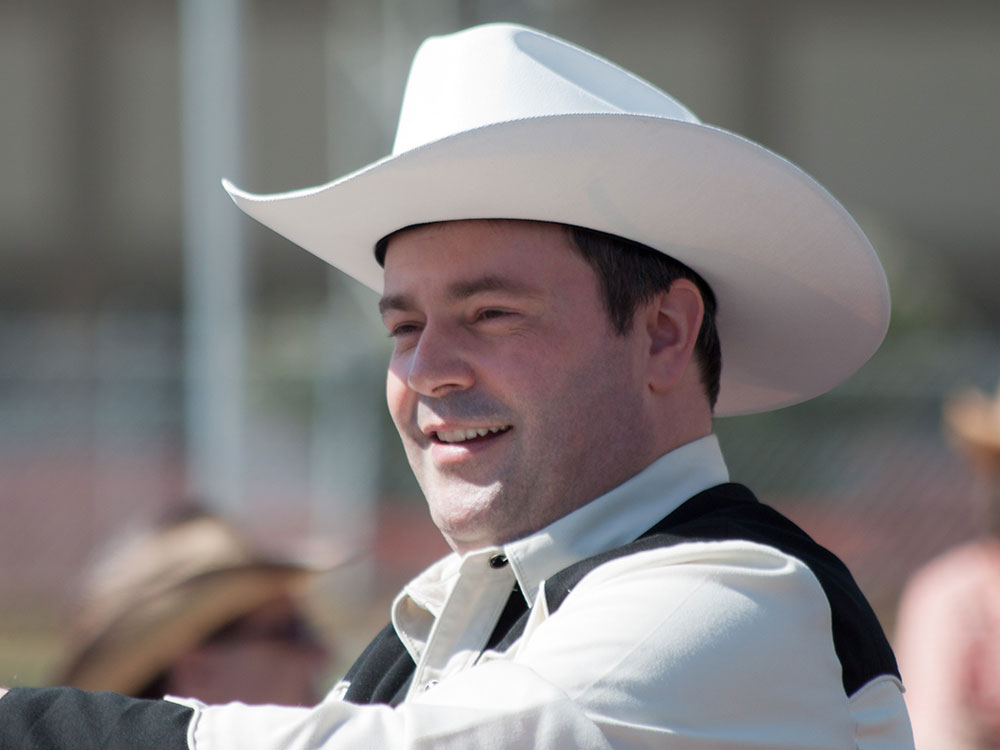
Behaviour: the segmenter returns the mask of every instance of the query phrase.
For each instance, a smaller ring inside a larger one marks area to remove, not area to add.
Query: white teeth
[[[461,429],[450,431],[440,431],[435,433],[437,438],[442,442],[449,443],[457,443],[492,434],[503,432],[509,429],[509,425],[493,427]]]

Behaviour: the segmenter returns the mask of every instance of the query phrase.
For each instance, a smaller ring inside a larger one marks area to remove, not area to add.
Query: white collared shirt
[[[353,705],[340,700],[347,687],[339,684],[317,708],[249,707],[238,704],[196,708],[188,744],[197,750],[334,750],[338,748],[685,748],[804,747],[879,750],[913,747],[899,681],[889,676],[878,677],[848,698],[833,645],[829,604],[815,576],[803,563],[773,548],[745,541],[693,542],[641,552],[607,562],[584,576],[553,616],[545,607],[544,580],[568,565],[630,542],[696,493],[729,480],[715,436],[709,436],[671,452],[619,487],[529,537],[498,547],[445,557],[412,581],[393,603],[393,627],[418,666],[407,699],[398,707]],[[532,609],[522,637],[504,653],[483,650],[516,581]]]
[[[728,481],[728,473],[715,436],[710,436],[684,446],[664,456],[620,486],[530,536],[499,547],[486,548],[460,556],[453,554],[439,561],[407,585],[393,603],[392,623],[417,666],[410,695],[472,665],[478,658],[516,581],[529,606],[533,606],[543,580],[574,563],[633,541],[693,495]],[[510,564],[495,568],[490,561],[499,556]]]

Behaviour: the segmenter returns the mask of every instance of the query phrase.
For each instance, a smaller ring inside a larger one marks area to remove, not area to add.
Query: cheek
[[[408,402],[411,392],[402,378],[389,366],[386,382],[386,403],[393,421],[398,429],[404,423],[408,409]]]

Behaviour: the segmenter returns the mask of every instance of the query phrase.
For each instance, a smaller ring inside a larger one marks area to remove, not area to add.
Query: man
[[[524,27],[492,25],[425,42],[413,61],[393,156],[325,186],[276,196],[255,196],[226,185],[242,209],[379,292],[382,318],[395,343],[387,380],[387,402],[432,515],[455,552],[410,582],[393,604],[392,621],[317,708],[207,706],[184,700],[139,705],[86,695],[16,690],[0,704],[0,718],[42,738],[48,725],[84,715],[122,744],[144,731],[162,747],[225,748],[484,747],[689,748],[783,747],[912,748],[896,662],[873,613],[842,563],[729,478],[711,428],[712,416],[763,411],[811,398],[847,378],[879,345],[889,318],[884,275],[868,241],[839,204],[801,171],[755,144],[706,125],[665,93],[574,46]],[[79,748],[94,735],[90,729],[73,737]]]

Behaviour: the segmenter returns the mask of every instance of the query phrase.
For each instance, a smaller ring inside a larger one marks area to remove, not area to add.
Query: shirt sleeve
[[[486,653],[476,666],[449,677],[397,707],[352,705],[332,699],[313,709],[263,708],[238,705],[199,707],[192,732],[194,750],[280,749],[313,750],[365,747],[410,748],[572,747],[577,748],[732,748],[754,746],[777,748],[857,748],[858,727],[841,680],[841,668],[832,644],[830,608],[818,582],[805,565],[769,547],[745,542],[689,543],[630,555],[605,564],[586,575],[551,617],[541,600],[536,604],[521,640],[506,654]],[[886,732],[905,738],[909,731],[897,683],[884,690],[887,710],[872,712],[886,723]]]
[[[832,644],[830,608],[817,580],[805,565],[769,547],[745,542],[688,543],[634,554],[604,564],[585,576],[551,616],[540,594],[520,641],[506,653],[485,653],[477,665],[454,674],[396,707],[352,705],[332,697],[312,709],[245,705],[206,706],[187,700],[147,701],[62,689],[17,689],[0,700],[0,747],[34,750],[153,747],[171,750],[332,750],[363,747],[440,750],[513,747],[658,748],[912,748],[897,681],[885,679],[864,688],[864,712],[854,711],[842,686],[840,666]]]
[[[155,748],[159,750],[186,750],[189,725],[194,712],[189,707],[164,701],[134,699],[108,692],[90,693],[64,687],[14,688],[0,700],[0,750],[132,750],[137,747]]]
[[[543,677],[522,666],[509,663],[496,663],[461,674],[437,686],[419,699],[408,701],[396,708],[385,706],[361,706],[333,700],[312,709],[231,705],[202,707],[193,727],[193,750],[230,750],[251,748],[262,750],[333,750],[341,748],[422,748],[438,750],[473,750],[477,748],[559,747],[604,750],[613,748],[583,710]]]

